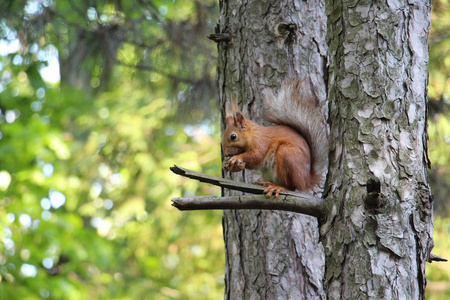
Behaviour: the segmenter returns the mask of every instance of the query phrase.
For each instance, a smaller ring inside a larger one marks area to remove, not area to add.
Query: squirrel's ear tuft
[[[239,129],[244,130],[246,129],[245,119],[241,112],[237,112],[236,111],[234,120],[236,124]]]
[[[231,98],[231,99],[229,103],[232,113],[240,111],[237,100],[235,98]]]
[[[225,104],[225,114],[227,118],[228,118],[228,117],[233,115],[233,111],[231,107],[231,105],[229,101],[228,100]]]
[[[233,115],[236,113],[234,112],[240,111],[237,101],[232,97],[227,101],[226,100],[225,107],[225,112],[226,116]]]
[[[228,115],[226,118],[226,122],[227,126],[230,126],[235,125],[235,120],[233,116],[232,115]]]

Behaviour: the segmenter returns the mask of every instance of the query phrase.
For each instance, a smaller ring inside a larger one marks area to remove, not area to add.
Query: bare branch
[[[174,81],[177,81],[189,84],[194,84],[198,82],[199,81],[191,78],[180,77],[160,69],[147,65],[137,64],[135,65],[126,63],[116,59],[116,63],[122,66],[134,69],[137,69],[141,71],[148,71],[157,73],[166,77]]]
[[[447,262],[448,260],[432,253],[430,253],[428,261],[429,262],[431,263],[432,261],[443,262]]]
[[[231,39],[231,35],[228,33],[217,33],[213,34],[210,34],[207,38],[212,40],[217,43],[224,42],[229,42]]]
[[[316,197],[306,193],[284,192],[280,192],[280,196],[276,197],[267,197],[263,195],[264,187],[257,185],[245,183],[217,177],[193,171],[176,166],[169,168],[176,174],[193,179],[230,189],[255,194],[257,195],[226,196],[228,197],[206,196],[196,197],[176,198],[172,199],[173,203],[172,205],[176,207],[180,210],[195,210],[218,209],[257,209],[280,210],[301,213],[317,217],[321,217],[325,215],[327,207],[324,199]]]
[[[225,197],[209,196],[205,196],[182,198],[172,198],[172,205],[180,210],[196,210],[219,209],[254,209],[277,210],[296,212],[318,217],[323,216],[325,209],[325,203],[323,199],[319,202],[315,202],[315,198],[309,195],[287,196],[285,195],[277,197],[267,197],[264,195],[244,195],[240,196],[229,196]]]

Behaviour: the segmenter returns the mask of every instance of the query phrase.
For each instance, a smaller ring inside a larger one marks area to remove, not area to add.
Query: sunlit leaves
[[[426,295],[427,299],[440,300],[448,299],[450,295],[450,284],[449,280],[450,276],[450,268],[449,264],[444,262],[445,263],[435,263],[427,264],[426,272],[427,280],[427,284]],[[434,216],[434,226],[433,237],[435,241],[435,246],[433,249],[433,253],[447,259],[450,257],[450,240],[447,238],[450,233],[450,218],[446,217]]]
[[[8,188],[10,183],[11,183],[11,176],[8,171],[2,170],[4,171],[0,171],[0,191],[4,191]]]
[[[194,125],[187,126],[183,116],[175,118],[175,98],[166,96],[181,95],[175,88],[180,81],[186,86],[212,74],[211,62],[204,59],[214,45],[207,49],[192,44],[185,53],[176,42],[180,27],[176,22],[186,20],[185,26],[195,38],[195,22],[203,22],[210,17],[198,3],[178,1],[168,3],[145,1],[120,3],[100,0],[94,3],[66,1],[35,1],[15,2],[7,9],[15,13],[2,20],[0,28],[6,50],[0,59],[0,196],[0,295],[20,299],[46,298],[63,299],[166,299],[172,297],[199,299],[216,299],[222,296],[223,252],[220,212],[182,214],[170,206],[169,198],[188,193],[217,194],[219,190],[193,182],[184,184],[184,180],[173,175],[168,169],[175,163],[216,175],[220,172],[218,133],[214,124],[197,119]],[[61,68],[61,86],[53,72]]]
[[[447,99],[447,102],[450,94],[450,40],[447,33],[450,31],[450,24],[448,21],[450,18],[450,4],[448,0],[433,1],[431,17],[432,24],[429,41],[430,45],[430,55],[429,70],[430,76],[429,93],[432,98],[439,98],[444,92]]]
[[[49,296],[67,295],[71,298],[85,298],[87,294],[108,298],[114,295],[126,295],[133,299],[154,294],[154,299],[167,294],[194,297],[217,297],[220,293],[222,268],[216,269],[216,264],[207,263],[212,259],[223,263],[220,221],[220,213],[182,214],[170,207],[169,197],[182,195],[180,179],[171,174],[168,167],[176,163],[200,170],[219,171],[218,138],[211,138],[201,127],[184,130],[184,124],[166,123],[171,110],[167,100],[159,96],[160,91],[148,92],[136,83],[124,80],[127,84],[100,96],[94,101],[82,93],[69,89],[46,89],[41,111],[34,113],[30,105],[19,106],[21,115],[14,122],[1,124],[4,135],[0,150],[10,149],[2,181],[7,193],[0,210],[0,217],[10,235],[2,239],[6,254],[3,265],[12,267],[1,272],[2,280],[21,285],[23,298],[36,293]],[[200,185],[194,182],[182,186],[185,191],[199,191]],[[47,282],[45,289],[36,288],[41,281]],[[3,293],[12,293],[14,284],[11,290],[3,288]],[[62,256],[67,262],[57,263]],[[30,93],[30,98],[37,99],[36,95]],[[16,103],[7,103],[12,109]],[[192,277],[193,272],[201,275]],[[24,97],[29,104],[32,100]],[[214,224],[211,228],[204,224]],[[195,236],[200,231],[203,236]]]

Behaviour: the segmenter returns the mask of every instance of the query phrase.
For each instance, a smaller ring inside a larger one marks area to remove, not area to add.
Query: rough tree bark
[[[326,28],[324,1],[271,1],[251,0],[237,1],[221,1],[219,33],[213,37],[219,44],[218,84],[221,103],[224,108],[226,100],[237,99],[244,113],[253,120],[262,122],[262,100],[267,89],[277,89],[284,78],[288,76],[297,76],[309,79],[319,100],[325,104],[326,100],[325,76],[326,52],[325,34]],[[224,235],[226,251],[226,282],[225,299],[324,299],[325,295],[323,286],[324,262],[323,249],[319,241],[317,218],[288,212],[233,210],[225,210],[223,220]],[[244,171],[245,182],[252,182],[258,179],[252,172]]]
[[[368,1],[328,0],[327,5],[329,57],[329,91],[331,134],[331,146],[330,165],[326,196],[335,201],[329,203],[331,213],[326,224],[320,227],[326,254],[326,281],[328,299],[423,299],[425,284],[425,264],[432,247],[432,199],[427,181],[426,122],[428,45],[427,38],[430,22],[430,1]]]
[[[227,262],[226,277],[226,299],[290,299],[325,298],[324,285],[327,299],[423,299],[425,286],[425,264],[432,248],[432,198],[427,180],[426,125],[428,36],[431,2],[418,0],[382,1],[327,0],[329,60],[329,100],[331,135],[330,168],[324,194],[328,204],[320,229],[320,237],[325,249],[326,272],[323,278],[324,264],[314,219],[296,214],[261,211],[225,211],[223,220]],[[237,98],[246,114],[257,121],[261,119],[261,101],[267,88],[275,88],[285,76],[309,77],[320,100],[325,102],[324,71],[326,49],[323,38],[324,28],[323,2],[283,1],[269,4],[265,1],[222,1],[220,28],[215,40],[219,42],[219,89],[222,106],[228,99]],[[243,177],[248,181],[255,181],[253,174],[246,172]]]

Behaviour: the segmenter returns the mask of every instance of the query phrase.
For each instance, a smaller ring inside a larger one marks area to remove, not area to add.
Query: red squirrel
[[[327,130],[322,116],[319,110],[318,101],[316,97],[312,95],[311,89],[299,80],[292,79],[283,83],[277,95],[272,94],[264,100],[265,112],[265,119],[275,124],[274,126],[262,126],[245,118],[237,106],[233,105],[231,112],[227,112],[226,121],[227,125],[223,135],[222,142],[223,153],[225,157],[231,157],[223,163],[223,168],[232,172],[237,172],[246,169],[256,169],[261,171],[264,182],[259,183],[267,187],[264,192],[269,197],[275,194],[278,198],[280,191],[307,191],[320,182],[326,170],[328,150]]]

